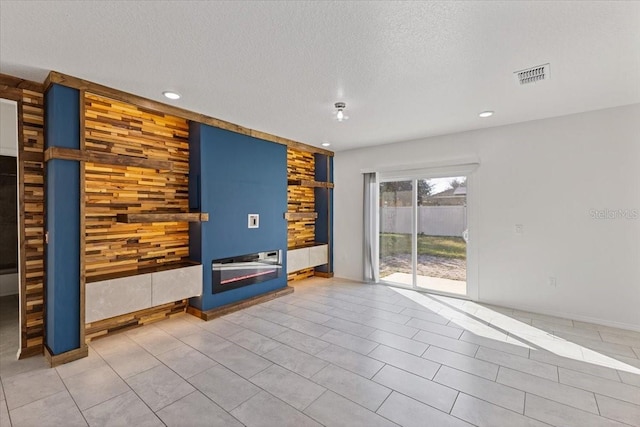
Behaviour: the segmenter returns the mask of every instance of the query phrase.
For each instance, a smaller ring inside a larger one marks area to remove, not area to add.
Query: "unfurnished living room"
[[[640,427],[640,1],[112,1],[0,1],[0,426],[266,426]]]

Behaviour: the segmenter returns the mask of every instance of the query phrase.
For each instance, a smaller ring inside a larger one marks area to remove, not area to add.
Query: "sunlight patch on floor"
[[[504,314],[470,301],[450,298],[436,295],[420,293],[412,290],[389,287],[391,289],[428,309],[438,315],[451,320],[451,322],[479,336],[519,346],[529,348],[533,351],[540,349],[548,351],[560,356],[636,374],[640,374],[640,369],[634,367],[588,348],[534,327]]]

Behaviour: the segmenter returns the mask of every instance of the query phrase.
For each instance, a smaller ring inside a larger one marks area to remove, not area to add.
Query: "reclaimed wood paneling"
[[[87,278],[113,273],[132,271],[164,263],[178,262],[187,258],[189,254],[188,222],[184,221],[144,223],[117,223],[117,215],[160,213],[188,213],[188,124],[186,120],[172,116],[154,112],[125,103],[86,93],[85,98],[85,147],[87,151],[132,157],[162,162],[171,162],[174,170],[163,170],[118,164],[114,165],[92,162],[85,162],[85,210],[86,222],[85,235],[86,243],[85,258]]]
[[[287,181],[291,183],[288,187],[288,211],[284,216],[289,220],[287,224],[288,236],[288,248],[294,248],[314,243],[315,238],[315,206],[315,202],[314,187],[299,185],[302,181],[308,182],[315,181],[315,160],[314,155],[306,152],[288,148],[287,153]]]
[[[315,220],[318,216],[315,212],[315,198],[314,187],[305,184],[315,182],[315,160],[314,155],[304,151],[300,151],[289,147],[287,151],[288,202],[288,212],[284,215],[288,220],[287,226],[288,232],[288,248],[291,249],[313,245],[315,238]],[[287,279],[292,282],[314,276],[314,268],[307,268],[288,274]]]
[[[19,233],[20,307],[20,322],[21,347],[19,353],[19,359],[43,353],[44,337],[44,165],[43,161],[44,141],[44,106],[43,85],[0,73],[0,97],[17,102],[18,154]]]
[[[161,320],[185,313],[188,305],[188,300],[184,299],[179,301],[165,304],[159,306],[130,313],[86,324],[85,339],[87,343],[94,339],[100,338],[116,332],[120,332],[128,330]]]
[[[287,176],[288,180],[302,180],[315,181],[315,158],[313,154],[289,148],[287,150]]]
[[[288,212],[284,214],[284,218],[290,221],[311,220],[315,220],[318,216],[317,212]]]
[[[308,269],[303,269],[295,272],[289,273],[287,277],[289,282],[306,279],[306,278],[313,277],[315,274],[314,268],[306,268]]]
[[[22,98],[19,107],[18,127],[22,130],[19,151],[19,186],[20,198],[21,286],[21,311],[22,323],[21,327],[22,343],[21,355],[41,354],[44,340],[44,171],[43,155],[44,149],[44,94],[32,86],[26,86],[31,89],[22,89]]]

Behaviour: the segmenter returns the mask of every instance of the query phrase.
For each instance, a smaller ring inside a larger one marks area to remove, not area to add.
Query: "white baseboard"
[[[563,312],[558,312],[551,310],[540,309],[539,307],[533,307],[525,305],[512,305],[506,306],[487,300],[480,299],[475,302],[495,305],[517,310],[528,311],[534,313],[558,317],[583,322],[591,323],[599,325],[640,332],[640,324],[631,324],[593,317],[579,315]],[[362,283],[366,283],[361,280],[344,277],[336,277],[336,279]]]
[[[558,312],[551,310],[546,310],[534,307],[523,305],[513,305],[505,306],[501,304],[496,304],[495,302],[484,300],[479,300],[476,302],[500,306],[507,308],[535,313],[545,315],[583,322],[591,323],[599,325],[634,331],[640,332],[640,325],[631,324],[586,316],[579,315],[563,312]]]

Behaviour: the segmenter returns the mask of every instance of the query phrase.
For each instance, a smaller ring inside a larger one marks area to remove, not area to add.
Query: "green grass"
[[[436,236],[418,235],[418,254],[444,257],[449,258],[466,259],[466,242],[460,237],[450,237]],[[380,254],[382,257],[392,255],[411,254],[411,236],[408,234],[402,234],[382,233],[380,236]]]

